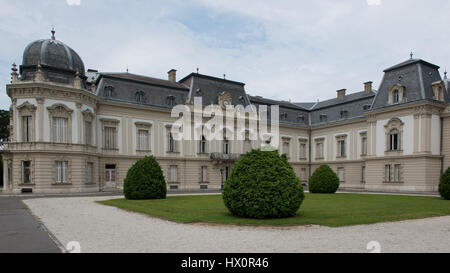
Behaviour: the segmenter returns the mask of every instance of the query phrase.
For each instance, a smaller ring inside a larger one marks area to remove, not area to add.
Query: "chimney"
[[[370,93],[372,90],[372,83],[374,82],[370,81],[365,83],[364,84],[364,89],[365,93]]]
[[[168,72],[168,80],[172,82],[176,82],[176,71],[178,70],[172,69]]]
[[[340,89],[342,90],[338,90],[337,93],[337,98],[340,100],[344,99],[344,98],[346,94],[346,89]]]

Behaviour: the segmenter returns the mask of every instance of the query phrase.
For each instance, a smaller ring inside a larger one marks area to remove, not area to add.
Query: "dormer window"
[[[367,104],[363,106],[363,110],[366,111],[370,110],[371,109],[371,105]]]
[[[328,118],[326,114],[321,114],[320,117],[320,122],[327,122],[328,120]]]
[[[346,110],[341,110],[340,113],[340,117],[341,119],[345,119],[348,118],[348,111]]]
[[[136,93],[136,101],[139,103],[145,103],[146,99],[145,98],[145,93],[143,91],[139,91],[137,92]]]
[[[287,120],[288,116],[288,114],[286,113],[282,113],[280,116],[281,120]]]
[[[401,103],[405,101],[405,87],[399,84],[396,84],[390,89],[389,94],[389,99],[388,103],[391,104],[396,104]]]
[[[432,84],[433,95],[433,99],[435,100],[444,101],[444,90],[445,86],[443,82],[441,81],[440,81]]]
[[[114,87],[110,85],[106,86],[104,88],[104,93],[105,97],[113,97],[114,95]]]
[[[175,106],[175,96],[168,96],[166,102],[167,105],[170,106]]]
[[[393,103],[398,103],[399,101],[399,89],[398,91],[397,89],[393,91]]]
[[[196,91],[196,95],[198,96],[202,96],[203,94],[202,90],[201,89],[197,89]]]
[[[300,123],[305,121],[305,116],[301,114],[299,115],[298,115],[297,120],[299,123],[300,121]]]

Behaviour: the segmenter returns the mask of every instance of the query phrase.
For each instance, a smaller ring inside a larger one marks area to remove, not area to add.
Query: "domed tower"
[[[20,69],[21,79],[26,81],[35,79],[37,71],[41,71],[42,80],[61,84],[73,84],[77,75],[80,79],[81,85],[82,88],[86,88],[86,80],[84,63],[78,54],[70,47],[55,38],[55,31],[51,30],[52,35],[50,39],[43,39],[32,42],[25,48],[23,56],[23,61]]]
[[[13,64],[11,77],[12,81],[6,88],[12,103],[10,110],[10,134],[9,139],[2,151],[4,168],[8,175],[3,178],[7,181],[3,191],[18,193],[26,191],[52,193],[80,192],[85,191],[98,191],[97,176],[95,169],[98,163],[96,129],[97,104],[98,99],[91,88],[87,89],[84,64],[79,55],[72,49],[62,42],[55,39],[55,32],[53,29],[51,39],[44,39],[32,42],[25,49],[23,56],[23,62],[19,69]]]

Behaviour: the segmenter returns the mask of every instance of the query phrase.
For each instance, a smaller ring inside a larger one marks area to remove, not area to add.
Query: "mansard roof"
[[[166,80],[126,73],[99,73],[99,76],[97,80],[97,96],[101,97],[104,100],[114,101],[124,103],[165,108],[171,109],[174,105],[187,103],[186,102],[189,92],[189,88],[181,83],[177,83]]]
[[[375,92],[365,93],[367,92],[357,92],[359,93],[349,94],[344,98],[340,100],[335,99],[328,101],[323,102],[322,105],[320,103],[311,109],[311,124],[314,126],[318,126],[331,123],[338,122],[344,122],[361,118],[363,118],[365,113],[369,112],[371,104],[375,95]],[[326,117],[321,120],[321,116]]]
[[[368,98],[372,99],[376,95],[375,91],[368,92],[363,91],[359,92],[346,95],[343,99],[340,99],[336,98],[324,101],[319,102],[312,107],[311,110],[319,110],[323,108],[333,107],[338,105],[345,104],[361,100],[364,100]]]
[[[252,104],[258,107],[261,105],[265,105],[269,106],[276,105],[280,106],[279,111],[280,118],[279,122],[282,124],[300,126],[309,126],[309,112],[308,110],[293,103],[285,101],[281,101],[270,99],[264,98],[260,96],[249,96],[250,100]]]
[[[231,98],[231,104],[247,106],[252,104],[258,107],[262,105],[280,105],[280,123],[297,126],[318,126],[338,122],[344,122],[363,118],[365,113],[385,107],[389,107],[388,102],[389,90],[396,85],[402,85],[405,89],[405,103],[411,103],[416,101],[433,99],[432,84],[442,80],[438,70],[438,66],[419,59],[411,59],[384,70],[385,74],[381,83],[379,90],[363,91],[349,94],[340,99],[336,98],[319,102],[301,102],[295,103],[254,96],[247,95],[244,83],[197,73],[191,73],[178,82],[127,73],[88,73],[88,80],[98,85],[97,94],[101,99],[132,104],[154,106],[169,109],[178,104],[193,103],[195,97],[202,97],[203,105],[218,104],[219,97],[225,94]],[[450,102],[449,92],[444,92],[446,102]]]
[[[404,98],[405,98],[403,103],[410,103],[425,100],[433,100],[433,95],[432,84],[435,82],[442,81],[439,71],[438,72],[439,66],[427,62],[420,59],[411,59],[384,70],[385,73],[377,94],[374,100],[372,107],[373,110],[393,106],[388,104],[389,98],[389,92],[392,87],[396,85],[399,85],[405,88]],[[447,103],[449,99],[447,92],[444,92]]]
[[[231,105],[239,105],[248,106],[250,103],[245,90],[245,84],[240,82],[232,81],[201,74],[196,73],[192,73],[179,81],[180,83],[190,87],[190,90],[188,100],[189,103],[193,103],[195,97],[201,97],[202,99],[203,105],[218,104],[218,100],[219,96],[225,92],[230,95],[232,100]]]

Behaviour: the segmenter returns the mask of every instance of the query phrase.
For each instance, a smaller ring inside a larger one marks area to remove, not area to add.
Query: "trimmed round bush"
[[[225,205],[233,215],[241,217],[261,219],[268,218],[282,218],[295,216],[304,198],[303,188],[292,167],[285,157],[281,157],[277,151],[269,151],[253,150],[242,156],[235,164],[223,190],[223,200]]]
[[[442,198],[447,199],[445,200],[450,200],[450,167],[441,177],[439,187],[439,192]]]
[[[339,187],[340,182],[338,177],[334,171],[327,165],[323,165],[317,168],[309,180],[309,191],[312,193],[336,193]]]
[[[123,191],[126,199],[135,200],[162,199],[166,199],[166,184],[164,176],[160,166],[153,156],[149,156],[137,161],[128,171],[124,183]]]

